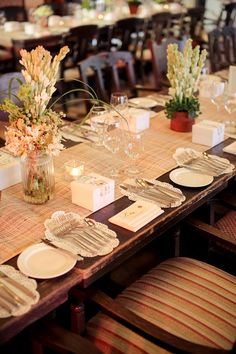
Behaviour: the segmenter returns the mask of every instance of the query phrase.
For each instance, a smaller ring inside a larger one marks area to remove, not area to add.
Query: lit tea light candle
[[[65,176],[67,180],[75,180],[84,173],[84,163],[80,161],[75,160],[71,160],[65,163],[65,168],[66,176]]]

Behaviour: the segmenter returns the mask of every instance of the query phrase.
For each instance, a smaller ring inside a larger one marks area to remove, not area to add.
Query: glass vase
[[[21,159],[21,170],[23,190],[23,197],[26,202],[33,204],[42,204],[46,202],[52,198],[54,191],[55,187],[54,172],[53,160],[51,155],[37,153],[39,154],[32,154],[26,157]]]

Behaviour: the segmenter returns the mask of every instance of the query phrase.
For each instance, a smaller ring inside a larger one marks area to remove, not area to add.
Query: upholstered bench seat
[[[154,268],[126,289],[117,297],[116,302],[132,311],[141,317],[175,335],[191,342],[214,348],[230,350],[233,346],[236,339],[236,277],[205,263],[190,258],[178,257],[163,262]],[[148,353],[158,353],[157,349],[141,337],[135,338],[135,334],[127,332],[124,328],[120,330],[120,325],[103,315],[99,314],[90,321],[87,328],[91,340],[105,353],[117,353],[112,349],[116,348],[118,353],[138,353],[142,350]],[[144,350],[145,345],[150,349]]]
[[[224,232],[224,238],[231,242],[236,243],[236,211],[232,210],[231,210],[224,216],[215,223],[215,225],[216,227]]]
[[[120,353],[129,354],[145,354],[143,353],[152,354],[165,354],[170,353],[154,344],[133,332],[106,315],[100,313],[90,320],[87,325],[87,338],[91,340],[102,353],[107,354],[122,354]]]

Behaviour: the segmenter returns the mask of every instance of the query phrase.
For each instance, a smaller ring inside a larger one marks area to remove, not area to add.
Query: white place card
[[[140,200],[141,201],[137,201],[128,207],[112,217],[108,220],[112,223],[127,229],[131,231],[135,232],[164,212],[160,207],[153,203]]]

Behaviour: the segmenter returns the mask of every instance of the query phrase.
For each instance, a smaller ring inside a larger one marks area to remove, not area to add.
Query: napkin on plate
[[[141,200],[138,200],[130,206],[120,212],[109,219],[110,222],[134,232],[135,232],[164,212],[162,209],[155,204]]]
[[[223,148],[223,151],[228,153],[236,155],[236,141],[227,146]]]

